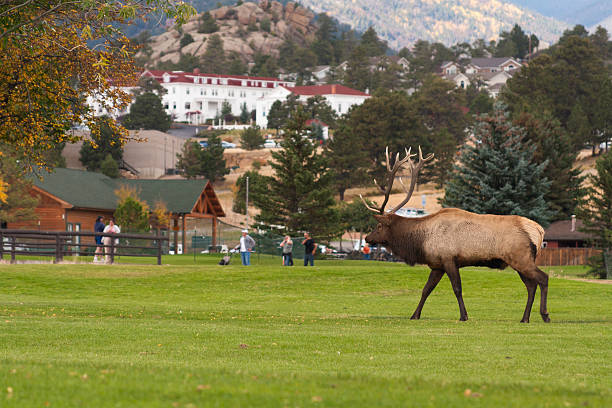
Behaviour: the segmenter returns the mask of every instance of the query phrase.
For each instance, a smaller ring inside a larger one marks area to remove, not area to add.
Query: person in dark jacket
[[[102,236],[100,235],[96,235],[95,238],[96,246],[94,258],[94,262],[102,261],[98,257],[99,254],[101,257],[102,251]],[[105,225],[103,221],[103,217],[102,216],[98,216],[94,225],[94,232],[100,233],[104,231]]]
[[[310,236],[309,232],[304,232],[304,239],[301,244],[305,246],[304,260],[304,266],[307,266],[310,262],[310,266],[314,266],[314,254],[315,256],[317,246],[318,246]]]

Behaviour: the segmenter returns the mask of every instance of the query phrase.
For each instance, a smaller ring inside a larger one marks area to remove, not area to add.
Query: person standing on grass
[[[365,243],[365,244],[362,250],[363,252],[363,256],[364,260],[370,260],[370,256],[371,248],[370,248],[368,243]]]
[[[103,240],[105,257],[105,262],[108,263],[110,262],[110,255],[112,239],[114,239],[110,236],[104,236]],[[108,225],[104,228],[103,232],[110,234],[118,234],[121,230],[114,224],[114,220],[111,218]],[[118,244],[118,237],[116,241]]]
[[[241,256],[242,265],[246,266],[250,266],[250,254],[254,248],[256,244],[253,238],[248,235],[248,230],[242,230],[242,235],[240,239],[240,243],[234,249],[239,249]]]
[[[93,261],[96,262],[101,261],[102,251],[102,235],[96,235],[95,238],[96,247]],[[94,225],[94,232],[98,233],[102,233],[105,227],[102,216],[98,216]],[[100,258],[97,257],[100,256]]]
[[[314,257],[318,245],[314,241],[310,236],[309,232],[304,232],[304,239],[301,244],[305,246],[304,262],[304,266],[307,266],[310,262],[310,266],[314,266]]]
[[[293,246],[293,242],[288,234],[281,243],[280,245],[282,248],[282,253],[283,265],[286,266],[293,266],[292,252]]]

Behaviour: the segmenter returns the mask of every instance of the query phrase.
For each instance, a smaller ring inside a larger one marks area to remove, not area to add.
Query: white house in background
[[[511,71],[522,68],[522,64],[512,57],[497,57],[493,58],[472,58],[466,66],[465,71],[466,74],[473,74],[485,72],[490,72]]]
[[[317,95],[323,96],[334,111],[339,115],[346,114],[351,106],[361,104],[371,95],[339,84],[328,84],[326,85],[298,86],[279,86],[269,93],[257,100],[256,111],[256,125],[262,128],[267,128],[267,115],[273,103],[278,100],[282,102],[286,100],[287,96],[291,94],[297,95],[299,101],[305,102],[310,98]]]
[[[197,71],[190,73],[179,71],[163,71],[145,70],[141,75],[155,78],[168,91],[162,98],[162,102],[168,114],[172,115],[175,121],[196,124],[204,123],[208,119],[214,118],[220,113],[224,102],[229,103],[233,115],[238,116],[241,112],[241,106],[245,103],[249,112],[256,108],[257,100],[270,94],[281,86],[293,86],[294,82],[282,80],[277,78],[230,75],[204,74]],[[91,100],[90,104],[99,115],[109,113],[103,110],[99,103]],[[113,113],[120,114],[125,112]]]

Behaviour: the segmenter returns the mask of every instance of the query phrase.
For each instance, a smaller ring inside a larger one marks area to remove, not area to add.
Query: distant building
[[[291,94],[297,95],[300,101],[306,102],[308,98],[319,95],[324,97],[333,110],[340,115],[347,113],[350,107],[354,105],[359,105],[369,98],[369,94],[338,84],[330,84],[326,85],[298,86],[297,87],[285,86],[280,86],[274,89],[273,91],[257,100],[256,115],[256,124],[262,128],[267,128],[267,115],[273,103],[278,100],[282,102],[286,100],[287,96]]]
[[[260,77],[233,75],[204,74],[197,71],[190,73],[179,71],[165,71],[145,70],[141,75],[155,78],[168,92],[161,98],[167,113],[171,115],[174,121],[195,124],[205,123],[206,119],[212,119],[220,114],[224,102],[229,103],[233,116],[240,116],[241,108],[245,103],[249,112],[256,109],[257,100],[268,95],[280,86],[294,86],[294,82],[268,77]],[[108,114],[101,106],[99,102],[89,101],[97,115]],[[115,116],[127,113],[127,111],[110,113]]]
[[[572,216],[572,219],[553,222],[545,231],[544,241],[547,248],[574,247],[587,247],[590,235],[580,231],[583,225],[582,221]]]
[[[495,58],[472,58],[464,67],[456,62],[445,62],[441,65],[439,74],[445,79],[455,83],[458,88],[465,88],[471,84],[475,84],[481,89],[487,89],[492,97],[497,97],[505,84],[522,65],[519,61],[510,57],[499,57]]]

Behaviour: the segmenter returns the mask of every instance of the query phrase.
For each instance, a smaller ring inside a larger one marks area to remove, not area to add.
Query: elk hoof
[[[551,320],[550,319],[548,314],[542,314],[542,318],[545,323],[550,323]]]
[[[460,317],[460,321],[466,321],[468,320],[468,316],[466,315],[467,316],[462,316]]]
[[[420,319],[420,315],[414,314],[413,314],[410,319],[413,320],[418,320]]]
[[[529,319],[528,318],[524,318],[519,322],[524,323],[529,323]]]

